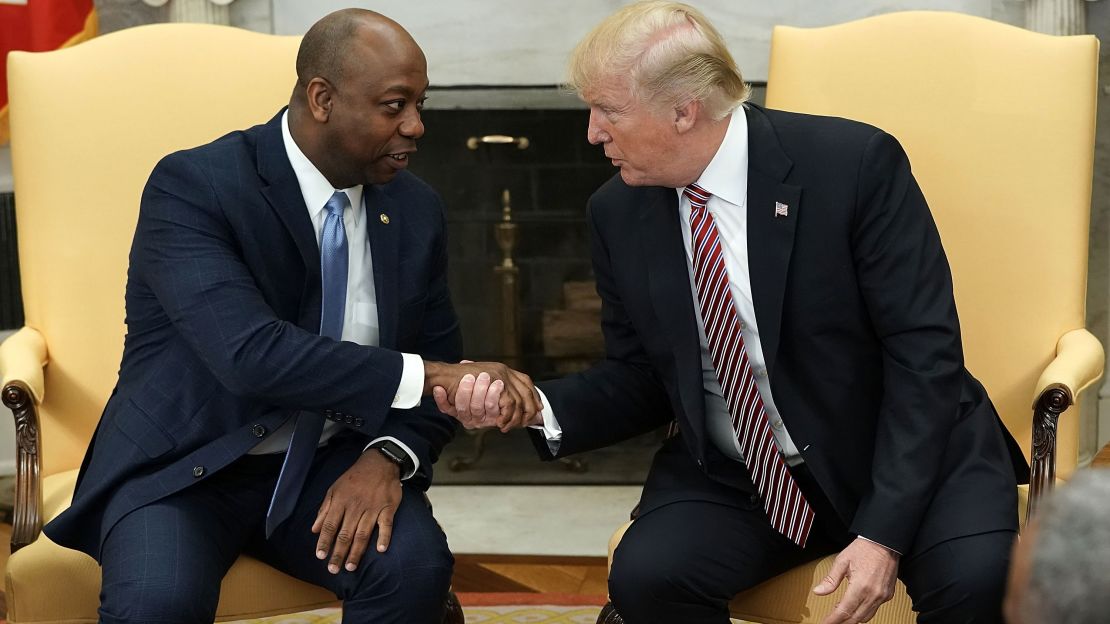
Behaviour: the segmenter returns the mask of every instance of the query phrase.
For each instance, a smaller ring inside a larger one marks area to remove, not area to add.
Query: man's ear
[[[332,86],[325,78],[317,77],[309,81],[306,90],[308,108],[312,116],[317,122],[325,123],[329,120],[332,104],[332,99],[334,91]]]
[[[674,123],[677,134],[683,134],[689,131],[695,126],[697,119],[702,107],[702,102],[692,99],[674,108]]]

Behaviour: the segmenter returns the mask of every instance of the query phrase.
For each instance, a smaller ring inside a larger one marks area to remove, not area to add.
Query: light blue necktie
[[[344,209],[351,204],[347,195],[344,191],[336,191],[327,202],[325,208],[327,212],[323,226],[320,241],[322,297],[320,335],[341,340],[345,314],[349,257],[347,240],[343,219]],[[298,413],[288,448],[266,517],[266,536],[270,536],[276,527],[291,515],[314,458],[325,420],[320,414],[305,411]]]

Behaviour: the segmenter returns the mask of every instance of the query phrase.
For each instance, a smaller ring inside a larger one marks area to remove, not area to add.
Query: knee
[[[660,572],[656,567],[657,563],[650,561],[637,550],[621,543],[614,552],[608,578],[608,584],[610,599],[619,612],[624,612],[635,607],[643,598],[659,595],[651,590],[657,586],[664,584],[660,577]]]
[[[993,623],[1002,621],[1002,603],[1005,592],[1008,558],[1003,551],[988,557],[981,551],[978,556],[966,555],[955,555],[946,577],[936,579],[932,587],[916,587],[915,607],[920,613],[919,622],[960,622]]]
[[[436,525],[428,530],[395,532],[386,553],[368,552],[358,574],[349,575],[349,581],[340,597],[345,600],[356,600],[383,596],[388,594],[402,597],[411,596],[413,600],[426,600],[431,596],[446,595],[450,587],[454,561],[443,533]]]
[[[951,594],[955,597],[953,610],[966,622],[1001,622],[1002,604],[1005,592],[1007,569],[1004,557],[996,560],[986,561],[966,562],[963,568],[963,573],[952,579]]]
[[[661,607],[669,603],[688,601],[691,593],[684,588],[686,582],[680,565],[671,566],[658,556],[662,553],[622,542],[615,551],[608,581],[610,600],[617,611],[628,621],[653,621],[644,617],[658,612]]]

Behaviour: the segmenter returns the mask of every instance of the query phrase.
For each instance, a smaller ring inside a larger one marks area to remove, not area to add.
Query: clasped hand
[[[458,364],[427,362],[425,366],[426,389],[430,389],[439,410],[455,418],[467,429],[495,427],[504,432],[514,429],[542,423],[542,401],[530,377],[499,363],[464,361]]]

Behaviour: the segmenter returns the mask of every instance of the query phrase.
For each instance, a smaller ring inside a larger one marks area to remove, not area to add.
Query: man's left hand
[[[831,613],[823,620],[821,624],[853,624],[869,621],[875,614],[878,608],[893,596],[898,567],[899,554],[880,545],[858,537],[837,556],[829,573],[813,590],[815,594],[824,596],[833,593],[844,580],[848,580],[848,587],[842,598]]]
[[[328,559],[328,571],[338,575],[341,565],[348,571],[355,571],[367,549],[375,524],[378,529],[377,552],[385,552],[390,542],[394,516],[403,498],[399,467],[376,450],[371,449],[364,452],[352,467],[347,470],[329,489],[311,530],[319,536],[316,555],[319,560]]]

